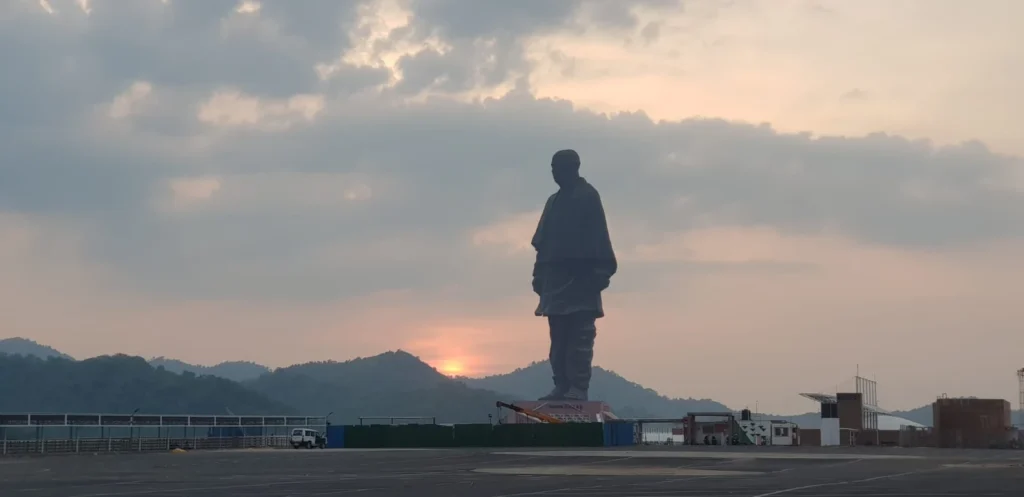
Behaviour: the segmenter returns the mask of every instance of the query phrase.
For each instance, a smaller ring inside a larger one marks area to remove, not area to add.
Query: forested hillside
[[[197,376],[191,373],[177,374],[150,365],[142,358],[123,355],[103,356],[81,361],[52,357],[47,359],[31,356],[0,354],[0,412],[54,412],[129,413],[137,409],[141,412],[159,414],[258,414],[289,414],[297,412],[291,406],[274,401],[235,382],[212,376]]]

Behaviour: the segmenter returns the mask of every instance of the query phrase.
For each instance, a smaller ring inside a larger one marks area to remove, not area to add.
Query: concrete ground
[[[75,455],[0,459],[0,495],[7,497],[70,497],[159,496],[200,497],[342,496],[346,495],[440,497],[585,496],[621,497],[660,496],[738,496],[745,497],[792,496],[1021,496],[1024,488],[1024,453],[1011,451],[803,448],[660,448],[644,447],[600,450],[505,450],[481,449],[417,450],[280,450],[197,451],[181,454]]]

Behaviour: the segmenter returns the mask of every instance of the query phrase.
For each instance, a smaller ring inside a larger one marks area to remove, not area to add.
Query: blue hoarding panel
[[[344,425],[331,425],[327,427],[326,435],[327,448],[344,448]]]
[[[629,422],[615,421],[613,422],[605,422],[603,427],[604,429],[604,446],[627,446],[635,444],[634,437],[635,423]]]

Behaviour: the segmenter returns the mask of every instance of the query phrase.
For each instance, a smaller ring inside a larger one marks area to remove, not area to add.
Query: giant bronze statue
[[[617,263],[610,239],[604,210],[598,191],[579,175],[580,157],[573,149],[555,152],[551,162],[552,174],[559,190],[548,198],[532,241],[537,253],[533,273],[533,288],[539,297],[539,304],[534,314],[547,317],[550,333],[550,347],[549,358],[553,373],[554,389],[539,400],[588,400],[597,319],[604,316],[601,293],[609,284],[617,269]]]

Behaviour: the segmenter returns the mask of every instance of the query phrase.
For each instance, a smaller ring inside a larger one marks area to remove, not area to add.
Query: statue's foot
[[[561,388],[556,387],[550,392],[546,395],[539,398],[538,401],[544,401],[563,400],[566,390]]]
[[[566,391],[561,400],[588,401],[588,391],[573,387]]]

